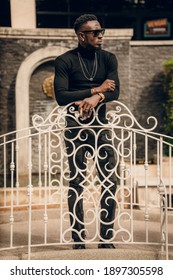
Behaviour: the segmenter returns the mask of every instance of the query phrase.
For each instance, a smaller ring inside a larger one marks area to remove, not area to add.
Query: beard
[[[103,45],[99,44],[96,46],[94,46],[88,43],[86,46],[86,49],[90,51],[94,51],[94,52],[99,50],[103,47],[101,46]]]

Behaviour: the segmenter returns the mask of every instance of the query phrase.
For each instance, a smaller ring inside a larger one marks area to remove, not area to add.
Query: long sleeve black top
[[[88,80],[84,75],[79,60],[78,55],[78,51],[82,57],[87,68],[89,73],[92,72],[95,54],[95,51],[89,51],[85,49],[79,45],[76,49],[70,50],[63,54],[57,57],[55,61],[55,74],[54,85],[55,95],[57,102],[60,106],[63,106],[76,101],[83,100],[84,98],[91,97],[91,88],[97,87],[101,85],[106,79],[110,79],[115,81],[116,86],[114,92],[104,92],[105,100],[104,98],[104,103],[118,99],[119,93],[118,63],[115,55],[105,50],[97,50],[97,71],[93,81]],[[102,109],[101,112],[102,118],[105,113],[105,109]]]

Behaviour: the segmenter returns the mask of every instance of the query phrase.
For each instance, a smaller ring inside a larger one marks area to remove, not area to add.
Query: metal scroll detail
[[[111,127],[116,128],[117,126],[122,127],[129,128],[134,128],[137,130],[148,132],[154,131],[158,123],[156,117],[150,116],[147,120],[147,124],[151,127],[147,128],[141,126],[128,108],[122,103],[118,101],[114,101],[111,110],[107,111],[106,117],[108,121],[107,127]],[[81,120],[80,120],[78,112],[73,104],[62,107],[56,106],[47,118],[45,119],[39,115],[34,115],[32,119],[33,125],[37,130],[41,130],[43,132],[48,129],[51,131],[55,129],[62,129],[65,125],[65,117],[69,117],[75,121],[78,125],[85,126]],[[87,126],[93,125],[96,120],[100,125],[105,126],[105,123],[102,123],[98,117],[100,108],[101,109],[103,105],[101,103],[93,113],[93,116],[87,124]]]
[[[132,194],[132,188],[125,184],[131,174],[131,170],[125,167],[125,162],[126,158],[132,157],[132,150],[129,144],[132,136],[131,131],[141,130],[146,132],[150,132],[156,128],[157,121],[154,117],[150,117],[147,121],[147,125],[154,124],[148,128],[142,128],[137,121],[125,105],[117,101],[113,103],[112,109],[107,112],[106,116],[108,123],[103,123],[99,118],[99,111],[102,110],[102,104],[93,112],[93,116],[89,119],[87,124],[81,121],[73,103],[65,107],[56,107],[49,116],[45,120],[41,117],[37,115],[33,116],[33,125],[39,133],[47,135],[48,139],[48,148],[49,178],[48,187],[50,192],[49,203],[56,203],[60,204],[60,243],[68,243],[77,240],[88,242],[97,242],[102,241],[115,242],[119,239],[123,242],[128,242],[132,239],[130,205]],[[67,127],[67,118],[70,119],[71,126]],[[127,203],[127,208],[123,206]]]

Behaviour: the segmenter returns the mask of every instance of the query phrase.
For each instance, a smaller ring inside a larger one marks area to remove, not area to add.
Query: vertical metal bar
[[[136,134],[134,131],[133,138],[133,186],[134,194],[133,196],[134,204],[137,204],[137,186],[136,171],[136,151],[137,147],[136,142]]]
[[[169,251],[168,238],[168,226],[166,226],[166,258],[168,261],[169,257]],[[168,225],[168,216],[166,212],[166,225]]]
[[[124,187],[123,189],[124,185],[124,171],[125,167],[124,156],[124,131],[125,130],[121,129],[121,153],[120,168],[120,190],[121,200],[120,205],[122,210],[124,207]]]
[[[160,206],[161,216],[160,214],[161,218],[161,251],[163,254],[164,250],[164,246],[165,247],[166,255],[166,259],[168,259],[168,226],[167,207],[167,194],[166,187],[163,182],[163,137],[160,137],[160,179],[161,177],[160,184],[160,202],[161,208]]]
[[[47,209],[47,174],[48,170],[47,155],[47,135],[45,132],[44,139],[44,243],[47,244],[47,224],[48,220]]]
[[[49,181],[48,186],[48,187],[49,193],[48,191],[49,196],[49,200],[50,200],[51,194],[51,182],[50,184],[51,180],[51,132],[49,129],[48,138],[48,168],[49,166],[48,171],[48,183]]]
[[[148,244],[148,222],[149,218],[148,207],[148,179],[147,181],[148,177],[148,136],[149,135],[145,134],[145,161],[144,165],[145,175],[145,221],[146,237],[146,241]]]
[[[100,229],[101,217],[100,212],[101,206],[100,201],[96,195],[94,199],[95,207],[95,217],[96,221],[95,225],[96,231],[95,235],[98,236],[100,236]],[[98,148],[99,150],[98,141],[98,136],[94,131],[95,145],[94,158],[95,158],[93,163],[95,167],[95,170],[97,170],[97,174],[98,174],[97,165],[99,165],[99,155]],[[115,143],[115,130],[114,132],[113,127],[111,127],[110,132],[111,130],[112,138],[112,142]],[[101,190],[102,186],[100,184],[97,191],[97,192],[99,191],[101,195]],[[115,203],[119,203],[118,202],[118,201],[116,202],[116,197],[117,199],[116,191],[115,194]],[[102,195],[103,197],[103,194]],[[100,198],[101,200],[101,197]]]
[[[163,137],[160,137],[160,156],[159,160],[160,166],[160,177],[162,181],[163,178]]]
[[[133,216],[134,200],[133,196],[134,188],[133,179],[134,181],[134,175],[132,169],[133,171],[133,147],[134,149],[133,140],[133,136],[132,132],[128,132],[130,133],[130,173],[131,171],[130,178],[130,220],[131,230],[130,228],[131,236],[131,241],[132,243],[134,239],[133,232],[134,234],[133,220]]]
[[[167,261],[169,258],[169,248],[168,244],[169,246],[168,241],[168,218],[167,203],[167,199],[166,197],[165,210],[165,240],[166,238],[165,243],[166,257]]]
[[[7,190],[7,174],[6,170],[7,172],[6,167],[7,169],[6,164],[7,164],[6,157],[6,136],[4,136],[4,205],[6,208],[7,204],[7,192],[6,194]]]
[[[39,191],[39,204],[41,204],[42,190],[42,185],[41,170],[41,163],[42,165],[41,160],[41,149],[42,151],[41,142],[41,133],[39,129],[38,142],[39,142],[38,145],[38,159],[39,163],[38,164],[39,168],[38,173],[39,171],[39,181],[38,185]]]
[[[169,147],[169,192],[168,190],[169,198],[169,206],[170,210],[172,206],[171,203],[172,205],[171,198],[172,194],[171,189],[171,178],[173,178],[173,168],[172,164],[173,166],[172,161],[173,163],[172,154],[172,150],[170,145]]]
[[[18,157],[19,146],[18,139],[18,135],[16,132],[16,204],[19,205],[19,179],[18,164],[19,166]]]
[[[12,142],[11,145],[11,161],[10,165],[11,177],[11,201],[10,218],[10,247],[13,247],[13,233],[14,217],[14,172],[15,168],[14,159],[14,142]]]
[[[164,249],[164,240],[163,223],[164,218],[163,211],[164,199],[163,195],[162,176],[162,143],[163,145],[162,140],[163,140],[161,136],[160,138],[159,153],[159,159],[160,175],[159,187],[160,203],[160,232],[161,248],[161,253],[163,253]]]
[[[64,172],[62,172],[64,171],[60,172],[60,244],[64,243],[63,242],[63,216],[64,218],[63,213],[63,203],[64,187]],[[63,142],[63,135],[64,131],[61,130],[59,134],[60,140],[60,162],[61,170],[63,170],[64,159]]]
[[[161,180],[160,177],[161,176],[160,173],[160,141],[157,141],[157,177],[158,185],[159,185]]]
[[[33,190],[32,179],[32,141],[31,137],[29,137],[28,142],[29,148],[28,146],[29,155],[28,153],[29,158],[28,163],[28,170],[29,174],[28,175],[29,179],[28,190],[28,201],[29,199],[28,206],[29,212],[28,229],[28,258],[30,261],[31,253],[31,239],[32,231],[31,233],[32,225],[32,194]]]

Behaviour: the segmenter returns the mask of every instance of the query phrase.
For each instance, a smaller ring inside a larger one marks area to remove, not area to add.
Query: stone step
[[[64,248],[54,247],[50,248],[42,247],[37,248],[37,251],[34,247],[31,251],[30,259],[33,260],[155,260],[166,259],[166,255],[165,252],[161,252],[159,247],[154,249],[152,247],[135,245],[127,246],[117,245],[115,249],[101,249],[95,248],[91,245],[86,245],[86,249],[80,250],[73,250],[69,248],[64,246]],[[28,255],[25,249],[17,249],[9,251],[0,251],[0,260],[28,260]],[[173,260],[173,250],[169,254],[169,260]]]

